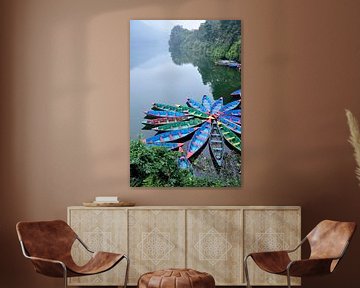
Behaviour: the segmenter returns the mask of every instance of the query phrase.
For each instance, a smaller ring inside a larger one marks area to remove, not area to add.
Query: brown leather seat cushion
[[[215,287],[215,281],[212,275],[204,272],[200,272],[195,270],[189,269],[168,269],[145,273],[139,279],[138,284],[138,288],[196,288],[211,288]]]

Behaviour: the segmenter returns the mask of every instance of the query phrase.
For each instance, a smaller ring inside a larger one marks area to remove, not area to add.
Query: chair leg
[[[67,270],[65,265],[62,265],[64,270],[64,274],[63,272],[64,278],[64,287],[67,288],[68,287],[67,282]]]
[[[245,257],[244,260],[244,270],[245,276],[247,287],[247,288],[251,288],[249,277],[248,267],[247,262],[247,260],[250,255],[249,255]]]
[[[287,280],[288,288],[291,288],[291,280],[290,276],[289,269],[287,269]]]
[[[124,258],[126,259],[126,270],[125,275],[124,284],[123,288],[127,288],[127,284],[128,280],[129,268],[130,260],[125,254]]]

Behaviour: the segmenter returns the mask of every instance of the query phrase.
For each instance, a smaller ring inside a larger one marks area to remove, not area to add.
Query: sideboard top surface
[[[215,209],[228,210],[226,209],[233,210],[231,209],[237,210],[241,209],[252,210],[272,209],[291,210],[301,210],[301,206],[143,206],[121,207],[95,207],[75,206],[69,206],[68,209],[130,209],[134,210],[139,209],[139,210],[150,209],[148,210],[154,209],[175,210],[198,209],[202,210],[203,209]]]

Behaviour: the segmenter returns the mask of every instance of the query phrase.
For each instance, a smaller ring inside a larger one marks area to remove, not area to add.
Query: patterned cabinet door
[[[291,249],[296,247],[301,242],[300,219],[300,209],[278,209],[274,210],[268,209],[251,210],[244,210],[244,245],[245,255],[246,255],[252,252],[271,251]],[[258,268],[252,259],[248,259],[250,283],[253,285],[286,285],[287,281],[285,276],[281,276],[267,273]],[[296,259],[300,259],[301,255],[300,249],[296,252],[292,253],[291,258]],[[300,285],[301,283],[300,278],[292,278],[291,280],[293,285]]]
[[[129,280],[130,284],[135,285],[140,275],[146,272],[168,268],[185,268],[185,210],[147,209],[135,210],[129,210],[129,254],[131,261]]]
[[[243,260],[242,245],[243,234],[242,229],[242,210],[222,210],[218,209],[214,210],[205,209],[203,210],[187,210],[187,267],[200,271],[207,272],[213,275],[217,285],[238,285],[243,282],[242,267]]]
[[[127,253],[127,217],[125,209],[107,209],[102,208],[98,209],[70,209],[68,216],[69,224],[89,248],[94,251],[102,251],[120,253]],[[116,266],[107,272],[91,276],[69,278],[69,285],[94,285],[98,286],[111,285],[122,285],[124,280],[126,261],[122,261]],[[76,241],[71,252],[76,263],[85,264],[89,258],[89,253]]]

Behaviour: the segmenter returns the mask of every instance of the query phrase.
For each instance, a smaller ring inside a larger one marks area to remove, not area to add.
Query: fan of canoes
[[[169,149],[178,149],[183,152],[183,146],[186,141],[190,140],[182,157],[179,161],[179,167],[187,167],[188,160],[200,153],[207,143],[209,143],[210,151],[216,165],[222,166],[225,146],[225,142],[231,147],[237,151],[241,152],[241,109],[237,108],[240,106],[241,100],[236,100],[224,105],[222,97],[213,102],[208,95],[203,95],[201,103],[193,99],[187,99],[186,105],[171,105],[159,103],[154,103],[151,110],[145,111],[146,117],[142,123],[149,126],[158,133],[154,136],[144,139],[143,142],[152,147],[163,147]]]

